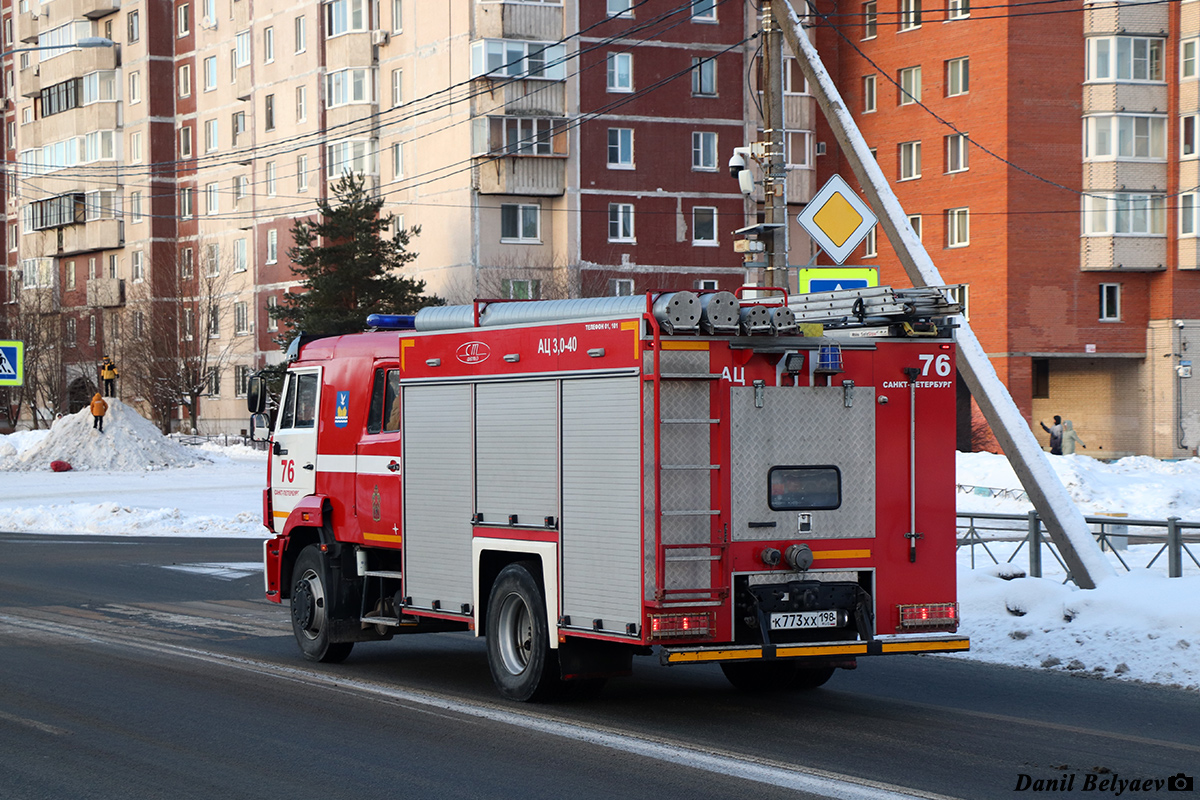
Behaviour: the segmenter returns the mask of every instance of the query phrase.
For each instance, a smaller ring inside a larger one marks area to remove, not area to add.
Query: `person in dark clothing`
[[[1050,436],[1050,453],[1054,455],[1062,455],[1062,449],[1063,429],[1061,416],[1056,415],[1053,417],[1054,425],[1047,427],[1043,422],[1038,421],[1041,426]]]

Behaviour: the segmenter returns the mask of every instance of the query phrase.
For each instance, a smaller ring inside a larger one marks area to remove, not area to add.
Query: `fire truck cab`
[[[414,317],[373,318],[369,332],[294,340],[272,431],[265,422],[265,386],[253,379],[249,400],[256,434],[271,444],[264,503],[266,592],[271,601],[289,603],[294,633],[305,658],[336,663],[348,656],[354,643],[416,632],[462,630],[486,637],[490,673],[503,696],[527,701],[630,672],[634,654],[656,654],[663,664],[716,662],[738,687],[790,689],[816,687],[863,655],[963,650],[955,592],[955,384],[952,315],[960,311],[937,289],[897,291],[884,288],[750,300],[725,292],[555,301],[497,302],[424,309]]]

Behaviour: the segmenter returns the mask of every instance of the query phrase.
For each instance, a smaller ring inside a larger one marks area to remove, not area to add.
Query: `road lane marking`
[[[428,713],[443,712],[510,725],[546,735],[594,745],[697,770],[808,793],[835,800],[956,800],[947,796],[813,769],[805,769],[753,757],[721,754],[663,739],[654,739],[604,727],[591,727],[530,712],[520,712],[478,701],[470,702],[425,692],[401,689],[365,681],[178,645],[139,640],[113,631],[100,631],[0,614],[0,622],[18,628],[33,628],[99,644],[123,646],[163,655],[185,658],[343,693],[380,697]]]
[[[70,731],[50,725],[26,718],[10,714],[0,711],[0,719],[37,730],[52,735],[58,736],[69,735]]]

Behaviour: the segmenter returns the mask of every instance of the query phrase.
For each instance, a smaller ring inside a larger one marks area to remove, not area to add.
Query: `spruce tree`
[[[286,251],[301,282],[301,291],[285,294],[270,313],[287,327],[276,340],[284,347],[301,331],[310,334],[338,334],[362,331],[369,313],[410,314],[425,306],[443,304],[439,297],[424,294],[425,281],[403,276],[402,268],[418,256],[407,248],[420,227],[400,228],[394,215],[380,216],[383,202],[366,191],[363,177],[349,173],[332,187],[337,205],[319,199],[317,217],[296,221],[291,230],[295,246]]]

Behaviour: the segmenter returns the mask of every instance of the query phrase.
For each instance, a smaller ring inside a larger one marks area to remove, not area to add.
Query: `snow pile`
[[[1185,520],[1200,521],[1200,458],[1172,461],[1163,461],[1143,456],[1126,457],[1110,464],[1079,454],[1067,456],[1046,456],[1071,497],[1085,515],[1122,513],[1137,519],[1164,519],[1175,516]],[[957,457],[957,481],[960,485],[1019,490],[1021,485],[1005,456],[987,453],[960,453]],[[1033,507],[1026,501],[959,493],[958,512],[1024,513]]]
[[[1192,689],[1200,688],[1200,616],[1194,612],[1200,605],[1200,577],[1194,572],[1181,578],[1167,578],[1163,572],[1140,569],[1123,571],[1094,590],[1084,591],[1059,579],[1023,577],[1011,580],[1000,579],[1001,568],[964,569],[961,563],[958,574],[962,624],[960,631],[971,637],[971,651],[959,657],[980,661],[1169,685]]]
[[[15,471],[47,470],[52,460],[66,460],[74,469],[95,470],[130,471],[191,466],[212,460],[206,456],[166,438],[155,425],[115,398],[107,398],[109,407],[104,419],[104,432],[93,429],[93,418],[88,408],[56,421],[49,432],[37,437],[12,435],[0,443],[0,470]]]

